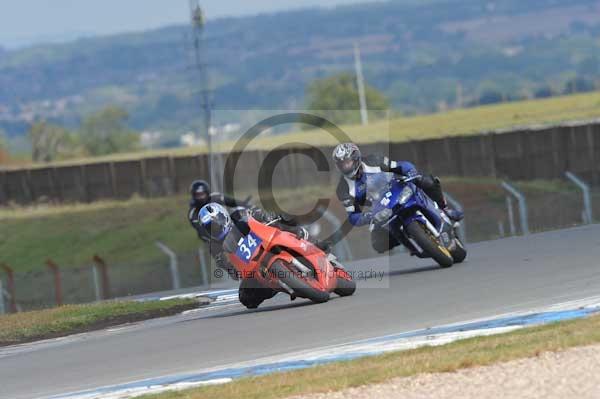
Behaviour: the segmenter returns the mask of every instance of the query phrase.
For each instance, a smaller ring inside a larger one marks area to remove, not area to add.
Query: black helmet
[[[210,200],[210,186],[206,181],[202,180],[196,180],[190,185],[191,204],[196,207],[200,207],[206,205]]]
[[[357,174],[360,168],[362,161],[361,152],[357,145],[350,143],[344,143],[337,145],[333,152],[333,158],[338,169],[343,175],[349,178],[354,178]]]
[[[211,237],[213,239],[220,241],[224,239],[231,230],[233,224],[230,216],[225,207],[217,203],[210,203],[202,207],[198,215],[198,222],[204,227]]]

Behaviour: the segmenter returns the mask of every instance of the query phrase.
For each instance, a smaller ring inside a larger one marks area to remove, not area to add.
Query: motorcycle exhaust
[[[311,271],[308,267],[306,267],[303,263],[299,261],[295,258],[292,259],[292,264],[300,271],[303,276],[307,276],[310,275]]]
[[[296,296],[293,290],[286,284],[280,280],[279,279],[278,283],[290,296],[292,301],[296,299]]]

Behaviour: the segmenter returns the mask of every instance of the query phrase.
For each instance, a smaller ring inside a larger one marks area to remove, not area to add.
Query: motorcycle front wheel
[[[288,267],[281,261],[275,261],[270,269],[270,273],[274,273],[274,276],[291,288],[296,296],[308,299],[316,303],[320,303],[327,302],[330,298],[329,292],[325,292],[314,288],[307,283],[292,266]]]
[[[451,267],[454,263],[453,255],[442,245],[441,245],[437,239],[427,228],[417,221],[413,221],[405,228],[406,232],[421,248],[424,252],[438,263],[443,268]]]

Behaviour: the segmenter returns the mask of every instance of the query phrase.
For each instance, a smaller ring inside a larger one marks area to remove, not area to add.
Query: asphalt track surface
[[[16,399],[43,397],[147,378],[187,372],[296,351],[343,343],[350,341],[462,321],[589,297],[600,294],[600,225],[577,228],[470,245],[468,262],[443,270],[433,266],[432,261],[415,259],[402,254],[389,258],[390,268],[382,282],[378,278],[359,282],[358,292],[351,298],[334,298],[326,304],[315,305],[299,300],[292,302],[282,294],[267,302],[256,311],[247,311],[239,305],[226,306],[139,324],[131,327],[88,334],[72,339],[31,346],[15,351],[0,350],[0,397]],[[386,270],[388,258],[355,262],[347,266],[352,271]]]

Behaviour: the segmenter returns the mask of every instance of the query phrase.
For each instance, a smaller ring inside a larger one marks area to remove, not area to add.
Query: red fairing
[[[284,291],[278,282],[277,275],[267,273],[275,261],[279,260],[286,265],[293,267],[294,258],[315,271],[314,276],[306,276],[303,280],[312,287],[318,290],[331,293],[336,289],[337,277],[352,279],[346,272],[337,268],[329,261],[326,253],[308,241],[298,239],[294,234],[280,230],[275,227],[265,225],[250,217],[248,222],[252,235],[257,238],[252,241],[258,243],[256,247],[246,252],[247,258],[242,259],[234,253],[229,254],[229,259],[242,278],[255,278],[265,286],[280,291]]]

